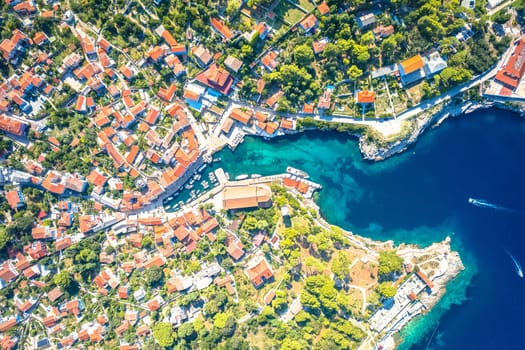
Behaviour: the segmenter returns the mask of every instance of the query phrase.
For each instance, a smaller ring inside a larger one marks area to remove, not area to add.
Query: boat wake
[[[468,201],[471,204],[478,207],[491,209],[508,212],[509,213],[519,214],[523,214],[522,212],[508,208],[496,205],[489,202],[483,199],[479,199],[469,198]]]
[[[516,271],[516,272],[520,278],[523,278],[524,276],[523,271],[521,265],[517,259],[507,250],[505,248],[505,252],[508,254],[512,261],[515,267]]]

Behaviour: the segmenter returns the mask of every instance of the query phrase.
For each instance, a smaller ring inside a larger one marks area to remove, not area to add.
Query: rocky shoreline
[[[429,110],[422,112],[414,118],[402,121],[407,124],[400,133],[383,140],[376,140],[368,138],[363,135],[359,136],[359,147],[364,159],[372,161],[381,161],[404,151],[419,138],[429,126],[436,127],[448,118],[469,114],[481,109],[494,108],[516,112],[522,116],[525,116],[525,104],[517,105],[484,99],[478,102],[467,101],[455,106],[449,106],[439,105]]]

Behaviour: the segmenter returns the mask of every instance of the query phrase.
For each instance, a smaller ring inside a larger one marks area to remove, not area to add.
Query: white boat
[[[206,168],[207,164],[205,163],[199,167],[197,171],[200,172],[201,172]]]
[[[235,180],[243,180],[249,178],[249,175],[245,174],[241,174],[243,175],[240,175],[236,177],[235,176]]]
[[[200,180],[201,176],[200,174],[196,174],[192,177],[196,180]]]
[[[506,253],[508,254],[512,261],[515,267],[516,271],[516,272],[520,278],[523,278],[524,276],[522,268],[520,264],[516,258],[508,251],[505,248]]]
[[[167,201],[170,201],[174,198],[171,196],[167,198]]]
[[[304,178],[309,178],[309,175],[305,172],[299,169],[298,169],[288,166],[286,170],[286,172],[290,173],[290,174],[298,176]]]
[[[191,184],[187,184],[186,183],[185,188],[189,190],[190,189],[194,186]]]
[[[213,162],[220,162],[222,160],[221,157],[216,157],[218,158],[213,158]]]
[[[252,174],[251,177],[253,179],[260,178],[263,176],[259,174]]]

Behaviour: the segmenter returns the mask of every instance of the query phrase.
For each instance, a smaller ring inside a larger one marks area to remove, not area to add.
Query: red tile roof
[[[365,91],[367,90],[363,91],[359,91],[357,95],[357,103],[374,103],[375,97],[375,92],[371,91]]]
[[[496,76],[496,80],[514,89],[517,88],[521,79],[525,73],[525,35],[519,41],[507,63],[505,65],[501,70],[497,72]]]
[[[251,110],[245,111],[242,110],[237,108],[233,108],[230,115],[231,118],[240,122],[247,125],[250,122],[251,118],[253,112]]]
[[[9,133],[19,136],[22,136],[27,128],[27,124],[21,122],[15,119],[7,117],[7,116],[0,115],[0,130]]]
[[[317,6],[317,8],[319,11],[321,15],[327,15],[325,14],[329,13],[330,9],[326,2],[324,0],[322,3]]]
[[[261,258],[253,264],[246,268],[246,273],[251,282],[257,287],[263,284],[267,280],[273,278],[273,272],[271,268],[267,262],[265,258]]]
[[[230,40],[232,38],[233,34],[229,28],[220,20],[216,18],[212,18],[211,20],[211,24],[213,28],[223,36],[226,40]]]

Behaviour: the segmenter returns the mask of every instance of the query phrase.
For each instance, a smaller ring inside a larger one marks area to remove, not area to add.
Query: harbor
[[[174,212],[184,208],[194,206],[209,199],[222,190],[225,186],[234,184],[239,185],[249,185],[269,183],[277,183],[291,188],[307,198],[312,198],[314,192],[323,189],[321,185],[308,179],[308,174],[301,170],[288,166],[285,173],[273,175],[264,176],[260,174],[244,174],[236,175],[232,180],[229,174],[220,167],[220,160],[208,164],[209,167],[204,164],[192,175],[182,188],[169,197],[163,202],[164,208],[167,212]]]

